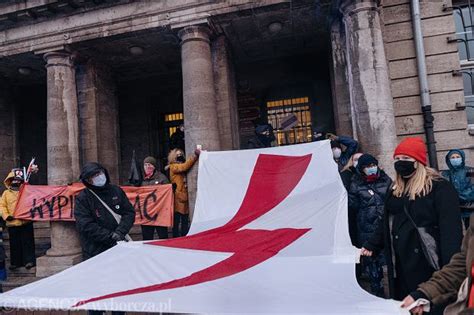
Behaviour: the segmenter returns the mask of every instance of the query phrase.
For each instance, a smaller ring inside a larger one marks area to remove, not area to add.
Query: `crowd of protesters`
[[[407,308],[414,314],[458,314],[474,307],[474,285],[470,278],[474,276],[474,248],[469,252],[470,240],[474,239],[469,222],[474,196],[474,187],[471,179],[474,174],[473,169],[465,165],[465,153],[458,149],[449,151],[446,157],[447,170],[441,173],[429,167],[425,143],[421,138],[405,138],[396,148],[393,154],[393,167],[396,175],[392,180],[379,165],[377,159],[368,153],[358,152],[358,143],[352,138],[318,133],[316,140],[330,139],[333,152],[333,157],[339,168],[342,181],[348,193],[348,214],[349,232],[353,245],[361,249],[361,260],[356,269],[357,279],[368,279],[370,290],[374,295],[403,301],[402,307]],[[384,277],[384,268],[386,268],[388,294],[385,294]],[[461,215],[467,232],[463,238],[463,227]]]
[[[361,152],[357,141],[347,136],[339,136],[318,130],[313,135],[313,141],[330,140],[334,160],[337,164],[342,182],[348,193],[348,220],[350,237],[353,245],[361,249],[361,260],[356,269],[357,277],[361,283],[367,278],[371,293],[377,296],[403,301],[402,307],[408,308],[415,314],[458,314],[463,310],[474,307],[474,283],[470,280],[474,275],[474,245],[470,247],[471,238],[474,244],[474,233],[470,227],[469,220],[474,204],[473,168],[466,166],[464,151],[457,149],[449,151],[446,157],[447,170],[440,173],[428,166],[427,150],[422,138],[406,138],[398,145],[393,153],[394,179],[390,178],[370,152]],[[248,141],[248,148],[261,148],[270,147],[275,139],[272,126],[260,123],[255,130],[255,136]],[[463,227],[461,215],[467,232],[464,238],[462,249]],[[384,286],[384,268],[388,284]]]
[[[367,152],[360,152],[358,142],[350,137],[316,131],[313,136],[314,141],[329,139],[334,160],[337,164],[342,182],[348,193],[348,220],[350,237],[354,246],[360,248],[361,260],[356,269],[357,279],[368,279],[370,290],[374,295],[403,301],[402,307],[410,308],[411,313],[420,314],[427,310],[431,314],[455,314],[474,306],[474,285],[471,279],[474,273],[474,232],[469,220],[474,203],[473,168],[466,166],[465,152],[458,149],[450,150],[446,156],[447,171],[440,172],[429,167],[425,144],[421,138],[406,138],[398,145],[393,153],[394,178],[390,178],[374,156]],[[74,213],[83,251],[84,260],[93,257],[112,247],[120,241],[130,240],[129,232],[135,222],[135,210],[122,189],[111,183],[107,170],[99,163],[86,163],[81,172],[80,179],[86,188],[76,198]],[[184,127],[180,126],[170,140],[170,149],[165,168],[152,156],[145,157],[141,166],[142,177],[137,186],[161,185],[172,184],[174,195],[174,225],[171,230],[173,237],[185,236],[189,229],[189,205],[186,175],[199,158],[200,150],[195,150],[194,154],[186,158],[184,148]],[[22,267],[29,269],[35,266],[35,251],[33,226],[31,222],[15,219],[13,213],[18,197],[18,191],[24,179],[20,169],[13,169],[4,182],[6,188],[0,199],[0,210],[1,216],[0,235],[4,226],[8,229],[10,240],[10,270]],[[276,139],[271,124],[261,123],[256,125],[255,136],[248,141],[248,149],[271,147]],[[143,240],[152,240],[156,231],[158,238],[165,239],[169,237],[169,227],[141,225]],[[5,265],[6,253],[0,245],[0,280],[6,278]],[[384,285],[384,276],[388,279],[388,285]],[[463,240],[463,228],[466,232]],[[385,292],[388,287],[388,297]]]

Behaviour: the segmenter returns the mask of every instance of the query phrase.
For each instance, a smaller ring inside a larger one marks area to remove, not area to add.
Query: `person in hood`
[[[145,158],[143,163],[144,177],[142,184],[142,186],[159,185],[170,184],[170,182],[166,176],[160,171],[159,165],[154,157],[150,156]],[[142,233],[143,240],[153,240],[155,229],[157,233],[159,238],[160,239],[168,239],[168,227],[164,226],[153,226],[141,225]]]
[[[354,245],[359,248],[370,238],[375,231],[378,225],[381,224],[384,212],[384,202],[389,188],[392,182],[387,174],[379,168],[377,159],[369,154],[363,154],[358,159],[357,168],[357,172],[354,176],[348,191],[349,199],[349,208],[355,212],[357,237]],[[384,297],[383,275],[383,268],[384,262],[383,255],[379,255],[372,257],[362,257],[361,262],[362,273],[366,274],[370,281],[371,292],[375,295],[380,297]]]
[[[173,134],[171,135],[169,143],[170,143],[170,150],[176,149],[180,149],[185,152],[185,141],[184,124],[181,124]]]
[[[179,149],[175,149],[169,153],[168,157],[170,176],[171,182],[175,188],[174,193],[174,214],[173,237],[179,237],[184,236],[188,233],[189,227],[189,210],[188,191],[186,181],[186,175],[198,159],[201,151],[197,148],[194,155],[186,159],[183,151]]]
[[[20,186],[24,183],[24,177],[23,170],[18,168],[19,169],[14,169],[9,173],[4,181],[6,189],[3,193],[0,199],[0,212],[3,218],[6,222],[10,239],[10,270],[15,270],[23,266],[28,269],[33,268],[36,264],[35,250],[34,229],[32,221],[27,221],[14,218],[14,212],[18,198]],[[36,166],[36,168],[34,172],[38,171]]]
[[[331,141],[331,148],[333,153],[333,157],[336,162],[338,166],[340,172],[347,164],[352,156],[357,152],[358,148],[358,142],[355,140],[347,136],[338,136],[331,133],[327,133],[326,137]],[[346,147],[344,150],[342,146]]]
[[[384,250],[388,273],[390,297],[400,301],[417,289],[418,285],[428,280],[434,271],[449,263],[453,255],[460,251],[462,238],[462,227],[459,206],[458,194],[451,183],[443,178],[437,171],[427,166],[427,155],[425,143],[421,138],[416,137],[404,139],[396,148],[394,154],[394,166],[396,173],[396,178],[393,185],[387,194],[383,221],[369,239],[363,245],[361,256],[372,256]],[[437,305],[429,314],[442,314],[444,305]],[[432,246],[428,246],[426,239],[430,239]],[[420,235],[424,236],[423,240]]]
[[[459,195],[461,209],[463,209],[461,214],[467,228],[469,222],[469,218],[472,212],[470,209],[473,208],[474,196],[474,187],[472,183],[472,176],[474,176],[474,168],[465,165],[465,154],[463,150],[455,149],[448,152],[446,156],[446,163],[449,169],[442,172],[442,176],[452,183]]]
[[[271,147],[272,143],[275,139],[273,128],[270,124],[258,124],[255,128],[255,136],[248,140],[248,149],[264,148]]]
[[[91,258],[113,247],[120,241],[124,241],[135,221],[135,210],[123,190],[118,186],[111,184],[108,172],[104,167],[97,163],[91,162],[84,165],[81,171],[80,178],[86,188],[77,197],[75,201],[74,214],[76,222],[76,227],[79,233],[84,260]]]

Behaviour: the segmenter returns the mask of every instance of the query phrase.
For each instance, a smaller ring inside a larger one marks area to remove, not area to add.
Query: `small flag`
[[[143,180],[143,177],[140,166],[136,160],[135,154],[135,150],[133,150],[130,173],[128,180],[129,184],[135,186],[140,186]]]

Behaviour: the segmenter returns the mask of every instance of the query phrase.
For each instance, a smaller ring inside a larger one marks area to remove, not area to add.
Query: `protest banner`
[[[71,185],[56,186],[44,185],[32,185],[26,184],[21,187],[17,204],[15,210],[15,218],[19,219],[35,221],[74,221],[73,211],[76,196],[86,187],[80,183],[75,183]],[[135,224],[140,225],[166,226],[171,227],[173,223],[173,200],[172,185],[160,185],[136,187],[126,186],[121,186],[136,211],[136,215]]]

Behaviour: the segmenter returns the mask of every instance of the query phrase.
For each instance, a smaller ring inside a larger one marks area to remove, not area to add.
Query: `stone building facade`
[[[425,132],[420,100],[420,92],[410,0],[259,0],[167,0],[145,1],[117,0],[5,0],[0,5],[0,173],[5,175],[11,167],[27,163],[32,156],[36,157],[41,169],[35,181],[40,184],[64,184],[77,181],[81,165],[87,161],[98,161],[109,168],[113,182],[124,184],[127,179],[133,149],[139,158],[154,154],[164,162],[168,149],[168,138],[180,123],[185,124],[186,148],[189,153],[199,144],[206,150],[234,150],[244,148],[253,131],[253,121],[258,119],[272,123],[277,132],[278,145],[307,142],[313,130],[318,128],[358,138],[362,151],[374,153],[387,169],[391,169],[391,155],[398,141],[405,136],[424,136]],[[464,3],[447,0],[421,1],[421,16],[437,153],[440,168],[445,168],[444,156],[450,148],[465,148],[470,163],[474,162],[471,151],[474,139],[469,133],[468,118],[469,110],[469,58],[464,59],[458,50],[470,44],[458,36],[471,36],[457,30],[457,22],[463,14]],[[37,276],[47,276],[79,261],[79,248],[73,225],[54,222],[51,226],[51,248],[38,261]],[[291,115],[298,117],[298,124],[287,132],[281,128],[282,120]],[[188,179],[192,200],[195,196],[196,173],[195,167]]]

